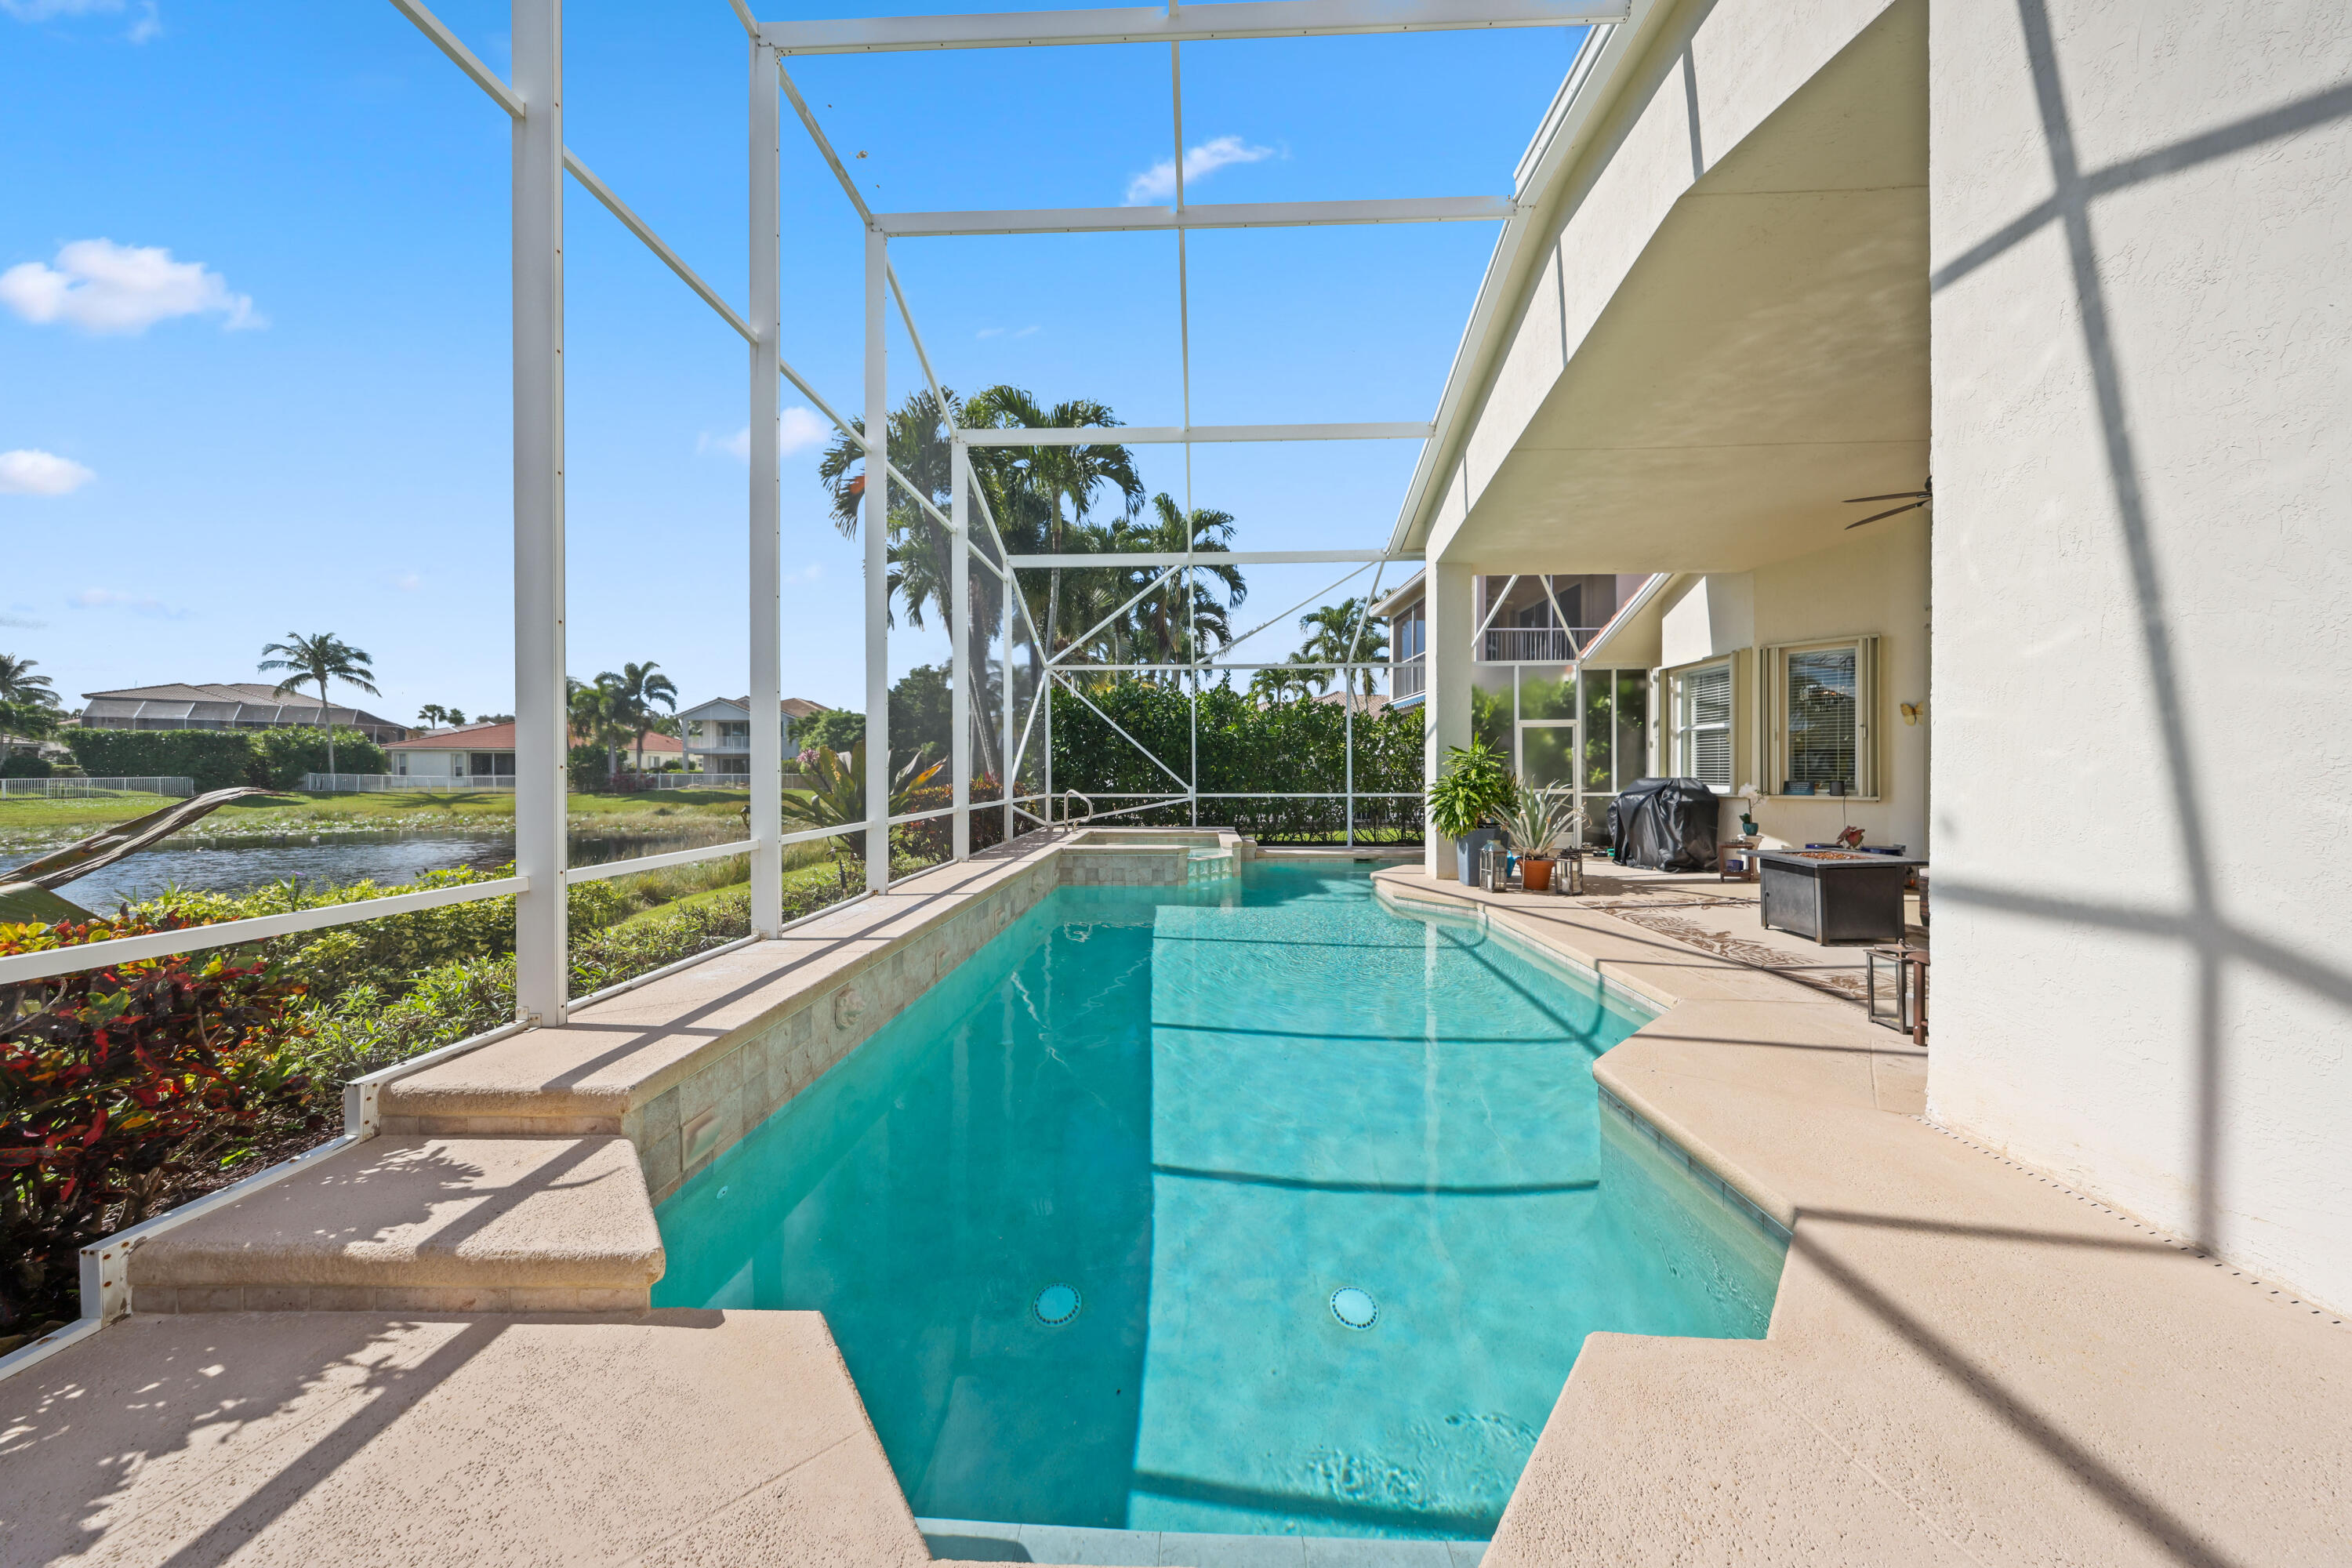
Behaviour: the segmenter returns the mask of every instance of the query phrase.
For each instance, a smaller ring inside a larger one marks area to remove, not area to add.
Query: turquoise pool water
[[[1583,983],[1463,923],[1402,918],[1379,907],[1363,866],[1253,866],[1244,879],[1179,889],[1060,889],[660,1207],[669,1265],[657,1304],[822,1310],[917,1515],[1181,1531],[1487,1538],[1588,1331],[1737,1337],[1763,1333],[1782,1251],[1600,1100],[1589,1064],[1641,1021]]]

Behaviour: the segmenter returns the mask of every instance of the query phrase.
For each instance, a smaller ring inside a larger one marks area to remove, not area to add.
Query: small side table
[[[1759,877],[1759,868],[1754,854],[1761,839],[1755,837],[1743,837],[1720,844],[1718,854],[1718,881],[1756,882]]]

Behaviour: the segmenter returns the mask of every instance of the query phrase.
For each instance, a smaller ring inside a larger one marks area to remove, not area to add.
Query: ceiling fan
[[[1906,504],[1878,512],[1845,526],[1847,531],[1911,510],[1927,507],[1932,500],[1932,478],[1923,483],[1922,490],[1908,492],[1895,492],[1860,498],[1849,498],[1844,504],[1859,504],[1893,500],[1905,500]]]

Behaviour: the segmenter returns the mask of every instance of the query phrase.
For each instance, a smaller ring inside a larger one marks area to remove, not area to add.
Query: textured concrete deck
[[[633,1149],[625,1139],[377,1139],[341,1151],[294,1176],[153,1237],[133,1252],[129,1264],[135,1309],[142,1312],[234,1310],[643,1310],[666,1264],[662,1242]]]
[[[927,1563],[930,1559],[821,1318],[815,1313],[664,1311],[616,1321],[323,1313],[136,1317],[0,1384],[0,1563],[105,1564],[635,1563],[789,1568]]]
[[[1925,1055],[1846,1002],[1558,898],[1481,894],[1408,870],[1377,874],[1391,896],[1468,910],[1671,1006],[1595,1065],[1601,1084],[1794,1233],[1769,1337],[1748,1342],[1599,1335],[1589,1338],[1496,1535],[1488,1568],[1586,1563],[2343,1563],[2352,1560],[2352,1331],[2328,1312],[1933,1127],[1922,1119]]]

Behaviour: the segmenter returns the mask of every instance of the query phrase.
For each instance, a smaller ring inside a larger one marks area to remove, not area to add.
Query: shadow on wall
[[[2090,222],[2092,200],[2352,115],[2352,83],[2334,88],[2088,173],[2080,167],[2059,73],[2046,0],[2017,0],[2055,193],[1931,275],[1932,290],[1948,288],[2054,222],[2063,231],[2095,390],[2109,479],[2131,581],[2150,691],[2156,707],[2175,834],[2190,884],[2189,908],[2169,911],[2051,897],[1937,878],[1937,899],[2034,920],[2158,938],[2185,948],[2194,970],[2194,1238],[2208,1248],[2218,1245],[2223,1051],[2221,994],[2227,964],[2241,963],[2352,1011],[2352,972],[2325,964],[2232,923],[2219,904],[2212,842],[2193,762],[2168,603],[2159,572]]]

